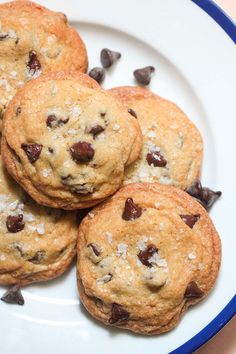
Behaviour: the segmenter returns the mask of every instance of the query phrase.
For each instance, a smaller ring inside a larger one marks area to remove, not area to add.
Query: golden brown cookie
[[[119,87],[108,90],[121,99],[131,114],[136,117],[140,124],[143,135],[143,147],[139,159],[136,161],[125,170],[124,184],[140,182],[159,182],[163,184],[173,185],[179,188],[184,189],[191,185],[199,176],[201,167],[202,157],[202,141],[200,133],[196,127],[180,109],[177,105],[156,95],[145,88],[137,87]]]
[[[34,282],[49,280],[59,276],[67,269],[75,255],[77,238],[77,231],[76,214],[73,212],[68,212],[48,208],[37,205],[15,182],[7,173],[0,158],[0,284],[19,284],[23,285]]]
[[[190,305],[194,305],[205,297],[213,287],[218,273],[221,257],[221,243],[216,230],[209,216],[203,207],[186,193],[174,187],[157,184],[141,183],[139,184],[130,184],[119,190],[115,195],[92,210],[81,223],[79,228],[77,269],[78,287],[82,302],[91,315],[108,325],[112,325],[140,333],[150,335],[168,331],[177,325],[182,315]]]
[[[51,73],[29,82],[19,91],[9,105],[4,117],[4,127],[2,143],[2,152],[8,171],[39,204],[66,209],[86,208],[96,204],[116,191],[122,183],[124,168],[138,157],[142,144],[142,134],[137,120],[129,114],[117,98],[102,89],[95,81],[85,74],[67,73]]]
[[[29,1],[22,0],[6,3],[0,5],[0,117],[1,119],[10,99],[14,96],[17,89],[22,86],[25,82],[37,77],[43,73],[62,70],[72,70],[86,72],[88,63],[85,45],[76,31],[68,25],[66,16],[64,14],[51,11],[40,5]]]

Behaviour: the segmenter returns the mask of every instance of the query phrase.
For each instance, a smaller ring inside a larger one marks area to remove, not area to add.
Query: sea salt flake
[[[126,259],[127,250],[128,246],[129,245],[121,243],[117,245],[118,255],[119,256],[120,256],[124,259]]]
[[[49,176],[50,172],[50,170],[48,169],[43,169],[42,172],[43,177],[45,177],[45,178]]]
[[[6,259],[5,255],[0,255],[0,261],[2,261],[6,260]]]
[[[67,130],[67,134],[72,135],[74,135],[78,134],[78,130],[74,129],[75,128],[71,128]]]
[[[118,131],[120,129],[120,125],[118,124],[114,124],[113,126],[113,130],[116,131]]]
[[[155,138],[156,137],[156,133],[155,132],[151,130],[152,131],[147,132],[146,136],[147,134],[147,137],[151,138]]]
[[[101,285],[110,281],[112,277],[112,276],[111,274],[107,274],[102,277],[97,279],[96,282],[98,285]]]
[[[159,208],[161,204],[158,202],[157,202],[154,204],[156,208]]]
[[[16,78],[17,74],[17,72],[16,71],[12,71],[11,70],[10,75],[12,78]]]
[[[89,212],[88,215],[90,218],[94,218],[95,215],[93,213]]]
[[[105,233],[107,238],[107,239],[110,245],[112,242],[113,234],[111,232],[107,232]]]
[[[41,235],[45,233],[45,227],[43,223],[38,224],[36,225],[36,229],[39,235],[40,234]]]
[[[146,246],[146,241],[142,240],[140,240],[137,244],[138,249],[141,251],[145,250]]]
[[[196,256],[195,252],[191,252],[188,254],[188,258],[191,260],[195,259],[196,257]]]
[[[138,259],[136,260],[136,264],[138,267],[142,266],[142,262]]]
[[[24,221],[29,222],[35,221],[36,220],[35,216],[31,213],[25,212],[24,215]]]
[[[75,115],[79,115],[81,112],[81,108],[78,106],[76,106],[72,108],[72,114]]]
[[[27,227],[29,230],[33,232],[36,231],[36,226],[28,225],[27,226]]]

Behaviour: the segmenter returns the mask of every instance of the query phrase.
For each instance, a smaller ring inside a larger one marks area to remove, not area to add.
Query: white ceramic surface
[[[235,255],[236,242],[234,221],[236,213],[235,191],[236,187],[235,149],[236,113],[235,97],[236,89],[236,53],[234,43],[213,20],[190,0],[125,0],[114,1],[106,0],[93,1],[89,0],[46,0],[38,2],[54,10],[62,11],[67,14],[71,22],[80,32],[88,48],[90,67],[101,65],[99,55],[102,48],[106,47],[122,52],[122,59],[108,72],[103,88],[134,83],[132,73],[134,69],[147,65],[154,65],[157,69],[149,88],[159,94],[176,102],[198,126],[204,138],[203,184],[223,191],[223,195],[211,210],[211,216],[222,238],[223,254],[222,266],[215,289],[205,301],[189,311],[176,329],[165,335],[148,338],[113,329],[106,328],[94,321],[81,307],[77,296],[74,265],[62,278],[43,284],[27,286],[23,292],[25,303],[23,307],[0,303],[0,353],[11,354],[17,350],[17,354],[49,354],[53,353],[86,354],[94,353],[115,354],[168,353],[190,339],[209,323],[225,306],[235,293],[236,280],[231,271],[236,268]],[[4,292],[4,288],[0,286],[0,295]]]

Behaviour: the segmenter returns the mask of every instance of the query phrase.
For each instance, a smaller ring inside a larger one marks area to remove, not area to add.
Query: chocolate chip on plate
[[[41,65],[39,60],[38,60],[36,52],[33,50],[29,52],[29,59],[27,65],[28,68],[31,74],[33,75],[38,71],[41,69]]]
[[[114,324],[118,322],[123,322],[128,320],[130,315],[129,312],[122,308],[122,306],[116,303],[113,303],[112,306],[111,312],[111,316],[109,320],[110,325],[111,324]]]
[[[86,129],[86,133],[87,132],[90,134],[92,134],[94,139],[95,139],[95,136],[104,131],[104,129],[101,125],[97,124],[95,125],[90,128]]]
[[[81,141],[76,143],[71,146],[70,151],[72,158],[77,162],[83,163],[91,161],[93,159],[95,152],[91,144],[87,142],[83,141]]]
[[[153,165],[155,167],[165,167],[167,163],[167,162],[163,156],[159,151],[152,151],[147,154],[146,159],[149,165]]]
[[[41,152],[43,145],[34,143],[29,144],[23,143],[21,146],[21,147],[25,152],[28,158],[28,159],[32,164],[37,161],[41,153]]]
[[[155,69],[153,66],[148,66],[143,68],[137,69],[133,72],[135,78],[138,82],[139,83],[143,85],[147,85],[149,84],[151,80],[151,76]]]
[[[7,218],[6,222],[6,226],[9,232],[14,233],[15,233],[19,232],[23,230],[25,225],[23,221],[23,214],[18,214],[20,215],[9,215]]]
[[[97,257],[100,256],[101,252],[101,250],[99,246],[100,245],[98,245],[94,243],[91,243],[86,246],[92,249],[94,253]]]
[[[128,109],[128,113],[129,113],[136,118],[137,118],[137,116],[136,112],[132,109]]]
[[[138,206],[138,205],[134,203],[132,198],[127,198],[127,199],[125,203],[125,207],[122,216],[123,219],[127,221],[133,220],[140,217],[142,214],[142,208]]]
[[[39,251],[37,251],[32,258],[28,259],[28,261],[33,263],[36,264],[40,264],[43,259],[45,256],[46,252],[43,250]]]
[[[104,68],[108,68],[112,66],[121,56],[121,53],[114,51],[111,50],[107,48],[103,48],[101,52],[100,57],[102,65]]]
[[[187,298],[195,298],[202,297],[204,293],[198,286],[196,283],[197,282],[191,281],[187,286],[186,291],[185,289],[184,297]]]
[[[156,253],[158,252],[158,250],[155,245],[151,244],[150,244],[143,250],[142,250],[138,253],[138,257],[139,259],[145,266],[150,267],[152,266],[151,262],[149,261],[152,256]]]
[[[184,223],[190,227],[190,228],[194,228],[193,227],[198,220],[199,220],[200,216],[200,214],[197,214],[193,215],[180,215],[180,216]]]
[[[1,298],[1,300],[7,303],[12,304],[24,305],[24,299],[21,292],[20,287],[19,285],[14,285],[5,292]]]
[[[222,192],[220,191],[214,191],[209,188],[205,187],[202,187],[202,185],[200,181],[198,180],[196,180],[192,185],[185,190],[187,193],[193,197],[201,204],[206,208],[204,209],[209,209],[220,196],[221,196]]]
[[[105,71],[104,69],[99,67],[94,67],[96,68],[91,69],[88,74],[88,75],[100,84],[104,81],[105,75]]]

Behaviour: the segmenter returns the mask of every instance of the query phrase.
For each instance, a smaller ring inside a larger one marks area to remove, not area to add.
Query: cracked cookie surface
[[[124,167],[131,163],[138,157],[142,144],[142,134],[137,120],[128,113],[119,100],[109,93],[103,90],[95,81],[85,74],[73,73],[52,73],[31,81],[18,91],[5,113],[2,144],[2,152],[8,171],[39,204],[59,208],[68,209],[85,208],[96,204],[116,191],[122,183]]]
[[[174,187],[159,184],[140,183],[127,185],[121,189],[112,197],[90,211],[79,226],[77,271],[78,287],[82,302],[91,315],[106,324],[112,325],[147,335],[156,334],[168,331],[177,325],[182,315],[190,305],[194,305],[205,297],[213,287],[218,273],[221,257],[221,243],[215,228],[205,209],[184,192]]]
[[[87,70],[88,60],[85,46],[78,33],[68,25],[66,17],[64,14],[51,11],[40,5],[27,1],[14,1],[0,5],[0,118],[2,118],[4,112],[10,100],[18,89],[26,82],[41,75],[43,73],[61,70],[72,70],[84,72]]]
[[[1,156],[0,158],[0,284],[16,284],[25,285],[33,282],[44,281],[57,277],[63,273],[68,267],[76,254],[77,230],[76,216],[74,212],[69,212],[47,208],[37,205],[8,174],[2,164]]]
[[[139,122],[143,133],[143,148],[138,159],[125,170],[124,184],[140,182],[157,182],[169,185],[173,185],[179,188],[184,189],[191,185],[199,176],[201,167],[203,149],[201,135],[196,127],[176,104],[158,96],[143,87],[126,87],[118,87],[108,90],[122,100],[129,111],[131,115],[135,116]]]

